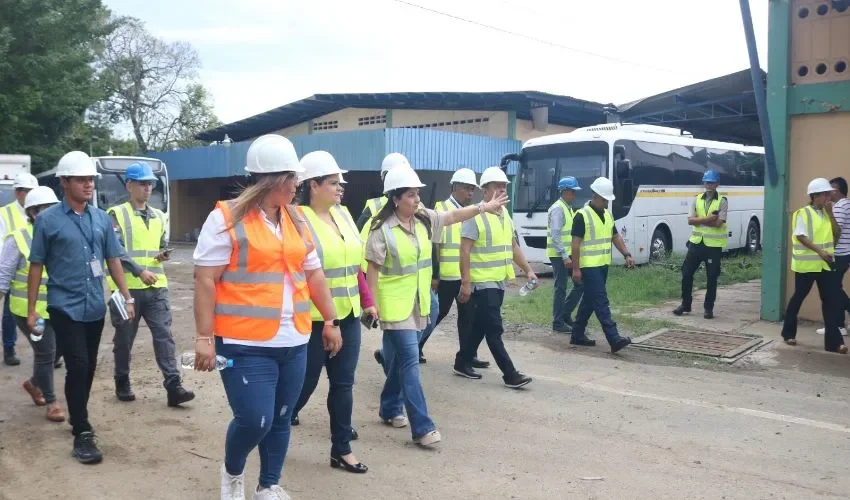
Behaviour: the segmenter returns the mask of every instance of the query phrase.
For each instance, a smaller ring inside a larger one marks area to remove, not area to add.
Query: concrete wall
[[[784,215],[790,219],[794,211],[810,202],[805,189],[809,181],[817,177],[824,177],[828,179],[838,176],[850,178],[850,172],[847,167],[850,154],[850,113],[844,113],[795,116],[791,121],[789,192],[788,213]],[[815,321],[822,321],[820,301],[817,291],[813,288],[802,309],[799,317]],[[787,273],[786,301],[794,293],[794,278],[790,266],[790,236],[788,247],[789,260]],[[850,276],[845,276],[844,284],[845,290],[850,290]]]
[[[577,127],[572,127],[552,124],[548,124],[544,131],[534,130],[532,122],[529,120],[524,120],[518,119],[516,122],[516,139],[524,142],[530,139],[547,135],[566,133],[573,131]]]
[[[374,109],[347,108],[324,115],[313,120],[312,133],[315,134],[331,132],[349,131],[356,130],[369,130],[386,128],[386,109]],[[367,123],[361,124],[361,119],[369,119],[371,118],[378,118],[378,123],[371,124]]]
[[[189,241],[193,232],[200,230],[210,211],[212,211],[217,201],[234,197],[239,181],[244,182],[244,178],[215,178],[211,179],[183,180],[170,182],[171,203],[171,238],[176,241]]]
[[[392,119],[392,127],[396,128],[407,127],[421,127],[447,131],[489,136],[499,138],[508,138],[508,113],[503,111],[464,111],[442,110],[393,110]]]
[[[303,136],[309,134],[309,122],[302,122],[302,123],[282,129],[274,133],[281,135],[285,137]]]

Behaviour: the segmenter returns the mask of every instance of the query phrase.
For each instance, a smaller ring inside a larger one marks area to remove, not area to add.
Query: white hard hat
[[[274,134],[267,134],[255,139],[248,148],[245,171],[257,174],[290,172],[300,173],[305,172],[299,161],[293,144],[285,137]]]
[[[87,154],[81,151],[71,151],[63,156],[59,161],[56,171],[56,177],[91,177],[89,176],[101,177],[92,160]]]
[[[491,182],[500,182],[510,184],[510,183],[504,171],[499,167],[489,167],[484,170],[480,179],[480,187],[483,188],[487,184]]]
[[[603,198],[609,201],[613,201],[615,199],[613,183],[608,179],[604,177],[599,177],[593,181],[593,182],[590,186],[591,190]]]
[[[382,162],[381,168],[381,172],[382,178],[389,171],[398,166],[405,166],[412,169],[412,167],[406,157],[400,153],[391,153],[386,156]]]
[[[397,189],[406,188],[420,188],[426,186],[420,180],[416,172],[410,167],[400,166],[389,171],[388,171],[384,179],[384,194],[386,194]]]
[[[466,168],[461,168],[454,173],[450,181],[450,184],[460,183],[475,186],[477,187],[476,176],[473,170]]]
[[[53,189],[46,186],[37,186],[28,193],[25,198],[24,208],[28,209],[35,206],[60,203]]]
[[[315,151],[305,155],[301,160],[301,166],[305,169],[303,173],[299,175],[299,181],[303,181],[311,179],[335,174],[339,174],[341,184],[345,183],[341,174],[348,172],[340,168],[332,155],[325,151]]]
[[[828,180],[824,178],[814,178],[808,185],[807,190],[807,194],[815,194],[829,192],[833,191],[834,189]]]
[[[13,188],[33,189],[38,187],[38,182],[35,176],[31,174],[22,172],[17,175],[14,180]]]

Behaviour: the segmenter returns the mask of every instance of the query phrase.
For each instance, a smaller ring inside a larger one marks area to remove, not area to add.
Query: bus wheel
[[[664,228],[661,226],[656,228],[651,239],[650,252],[649,257],[651,261],[665,260],[672,250],[670,240],[668,235]]]
[[[751,219],[747,229],[746,250],[750,255],[754,255],[760,249],[760,228],[757,219]]]

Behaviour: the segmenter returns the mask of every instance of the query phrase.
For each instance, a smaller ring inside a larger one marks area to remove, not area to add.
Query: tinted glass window
[[[590,198],[589,185],[598,177],[608,175],[609,144],[602,141],[590,141],[592,142],[570,143],[532,147],[523,151],[517,183],[514,211],[521,212],[546,210],[558,198],[557,183],[563,176],[574,176],[583,189],[577,192],[575,206],[584,205]]]
[[[11,184],[0,184],[0,206],[4,206],[14,201],[15,201],[15,192]]]
[[[101,178],[97,180],[97,200],[99,208],[106,209],[126,202],[129,198],[129,194],[126,189],[122,174],[103,172]],[[153,187],[151,199],[149,205],[166,212],[166,200],[165,189],[163,178],[158,176],[160,180]]]

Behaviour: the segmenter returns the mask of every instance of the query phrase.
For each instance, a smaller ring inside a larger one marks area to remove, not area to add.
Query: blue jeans
[[[284,348],[271,348],[222,343],[221,337],[216,337],[216,353],[233,360],[233,367],[222,370],[220,374],[234,418],[227,429],[225,448],[225,468],[230,475],[242,475],[249,452],[259,446],[260,464],[259,486],[266,488],[279,483],[290,439],[291,414],[301,390],[305,374],[307,355],[307,345]]]
[[[382,419],[389,420],[394,417],[403,415],[405,407],[411,427],[412,435],[414,439],[421,437],[430,432],[436,430],[436,426],[429,416],[419,373],[417,332],[413,330],[384,330],[383,337],[384,366],[387,376],[381,395],[380,409],[379,414]]]
[[[583,295],[583,285],[574,283],[568,296],[566,292],[568,283],[572,281],[571,276],[572,270],[565,267],[563,260],[558,257],[551,257],[550,260],[552,266],[554,277],[553,314],[553,327],[562,327],[565,325],[572,325],[572,315]]]
[[[11,313],[9,306],[9,294],[7,293],[4,299],[2,322],[2,336],[3,346],[6,351],[14,348],[16,344],[17,336],[16,324],[13,316]]]
[[[594,313],[599,321],[609,344],[613,345],[620,337],[616,323],[612,318],[610,310],[606,287],[609,265],[589,268],[581,268],[584,293],[573,326],[572,336],[576,339],[584,338],[589,317]]]
[[[431,293],[431,302],[428,326],[418,334],[418,343],[420,352],[436,327],[440,310],[439,305],[439,299],[437,294],[432,288]]]
[[[340,322],[343,347],[332,359],[324,349],[322,335],[324,323],[314,321],[307,352],[306,374],[301,392],[293,413],[293,419],[308,402],[319,381],[322,369],[326,368],[329,384],[327,399],[327,407],[330,418],[330,426],[332,446],[331,453],[335,455],[347,455],[351,453],[353,397],[353,387],[355,380],[355,372],[359,356],[361,341],[361,328],[360,317],[351,314]]]

